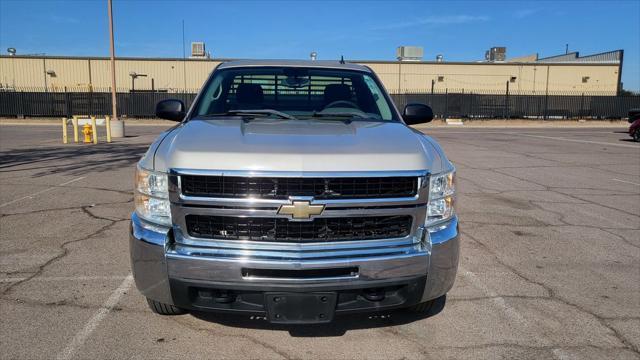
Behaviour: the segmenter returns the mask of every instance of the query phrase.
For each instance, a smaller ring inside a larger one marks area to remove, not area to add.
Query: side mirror
[[[412,104],[407,104],[404,109],[402,116],[404,121],[407,125],[411,125],[430,122],[434,118],[432,109],[428,106],[423,104],[414,103]]]
[[[156,116],[160,118],[179,122],[183,120],[186,114],[185,107],[184,103],[180,100],[174,99],[167,99],[157,103],[155,111]]]

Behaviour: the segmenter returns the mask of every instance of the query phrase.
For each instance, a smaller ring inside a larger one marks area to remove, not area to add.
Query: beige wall
[[[506,84],[512,77],[516,77],[515,81],[509,83],[510,92],[526,93],[565,92],[604,94],[615,94],[618,87],[618,64],[595,65],[591,64],[502,63],[498,64],[479,63],[429,62],[421,63],[401,62],[364,62],[358,62],[372,68],[380,78],[389,92],[431,92],[431,82],[435,81],[434,90],[438,92],[502,92],[506,90]],[[90,85],[97,90],[106,90],[111,87],[109,59],[52,58],[18,57],[0,56],[0,87],[5,88],[37,88],[43,90],[46,84],[48,91],[61,91],[65,88],[78,87],[88,89]],[[131,90],[131,72],[148,75],[135,80],[137,89],[150,89],[152,78],[156,89],[165,89],[171,92],[180,91],[185,85],[190,92],[199,89],[208,75],[221,61],[209,60],[149,59],[121,59],[116,62],[117,85],[121,91]],[[55,71],[55,76],[45,75],[47,70]],[[590,77],[586,83],[581,82],[584,76]],[[185,70],[186,66],[186,82],[184,78]]]
[[[549,92],[561,92],[616,93],[618,84],[618,65],[611,65],[519,64],[500,64],[408,63],[397,64],[367,64],[376,72],[390,92],[410,92],[418,90],[430,91],[434,79],[434,91],[467,92],[487,92],[506,91],[507,81],[511,92],[538,93],[545,93],[547,89],[547,82]],[[583,75],[589,77],[587,83],[582,82]],[[512,77],[516,77],[514,82],[510,82]],[[438,81],[441,76],[443,81]]]

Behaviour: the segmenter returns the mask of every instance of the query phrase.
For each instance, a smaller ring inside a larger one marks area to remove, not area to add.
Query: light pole
[[[112,0],[108,0],[108,14],[109,20],[110,42],[110,52],[111,74],[111,84],[112,106],[112,120],[110,123],[112,137],[124,137],[124,122],[119,120],[117,116],[116,84],[115,61],[114,34],[113,24],[112,7]]]

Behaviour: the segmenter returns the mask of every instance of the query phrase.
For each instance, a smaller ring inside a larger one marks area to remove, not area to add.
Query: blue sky
[[[640,90],[640,0],[588,2],[566,1],[460,1],[456,2],[408,1],[325,1],[321,2],[301,1],[270,2],[266,1],[151,1],[113,0],[116,31],[116,55],[124,56],[182,57],[182,19],[186,25],[186,42],[204,41],[214,57],[249,58],[308,58],[309,51],[316,50],[320,59],[338,59],[342,54],[347,59],[363,59],[394,60],[396,47],[400,45],[424,46],[426,59],[434,59],[436,54],[444,54],[446,61],[470,61],[482,59],[485,50],[493,46],[506,46],[508,58],[538,52],[541,57],[563,53],[567,42],[571,51],[579,51],[583,55],[618,49],[625,49],[623,80],[626,89]],[[45,53],[49,55],[71,55],[108,56],[107,0],[61,1],[0,0],[0,48],[3,53],[7,47],[16,47],[19,53]]]

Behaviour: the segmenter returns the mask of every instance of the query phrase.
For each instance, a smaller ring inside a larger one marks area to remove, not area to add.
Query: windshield
[[[195,116],[226,116],[230,115],[247,116],[273,116],[277,115],[281,118],[298,119],[315,118],[378,121],[398,121],[387,97],[378,83],[374,78],[363,72],[332,69],[271,67],[267,68],[249,67],[227,69],[216,71],[206,86],[194,112]]]

